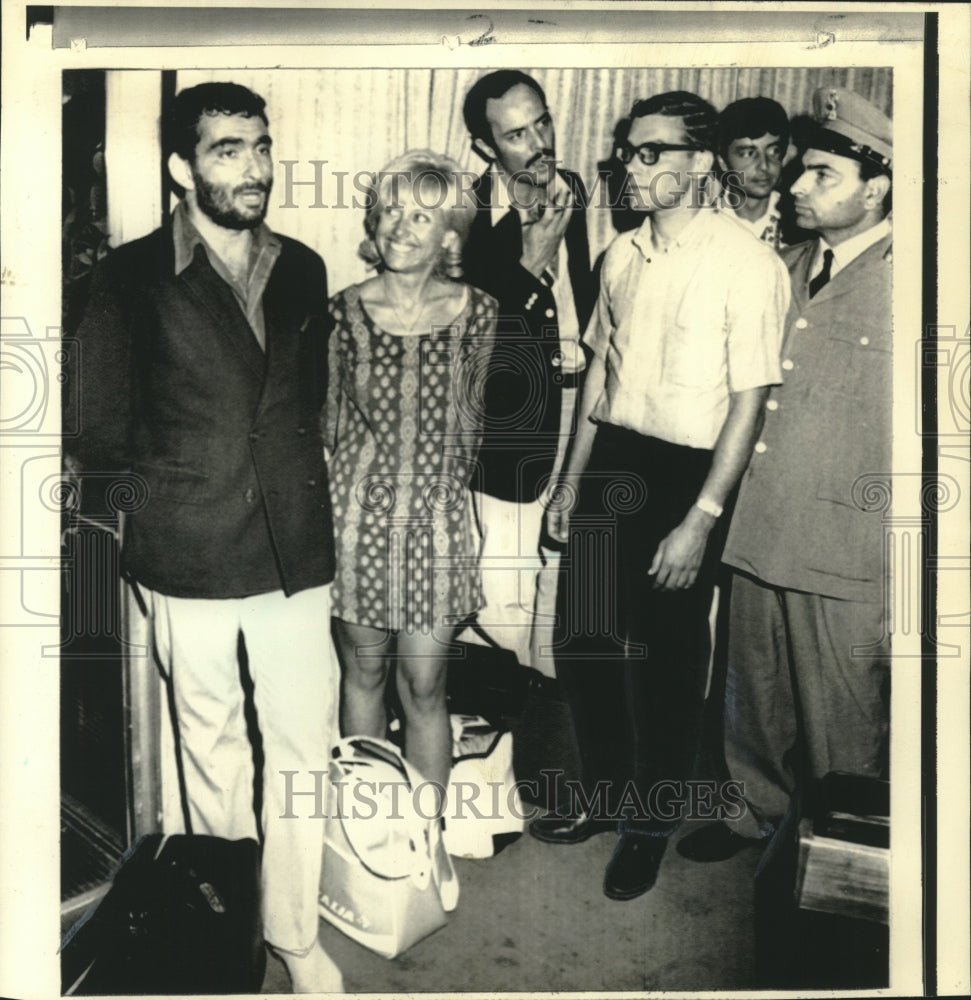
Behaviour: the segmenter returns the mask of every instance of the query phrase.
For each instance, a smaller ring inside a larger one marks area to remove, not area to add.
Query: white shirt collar
[[[770,194],[766,208],[762,215],[754,220],[748,220],[739,215],[736,208],[729,204],[724,191],[719,197],[717,203],[719,210],[728,213],[749,225],[755,227],[770,220],[779,214],[780,191],[773,190]]]
[[[490,209],[492,226],[495,227],[507,213],[510,209],[507,184],[505,176],[493,161],[489,168],[492,175],[491,194],[491,202]]]
[[[841,243],[833,248],[820,236],[816,270],[820,269],[825,250],[830,249],[833,253],[833,264],[831,270],[831,276],[843,269],[857,257],[872,246],[891,233],[891,226],[889,216],[872,227]]]
[[[720,210],[715,205],[703,205],[672,241],[659,251],[653,244],[653,214],[647,214],[642,224],[633,234],[632,241],[645,258],[650,258],[652,254],[677,252],[695,242],[705,234],[708,221]]]

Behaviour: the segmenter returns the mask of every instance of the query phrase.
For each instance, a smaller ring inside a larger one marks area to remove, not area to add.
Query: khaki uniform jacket
[[[891,236],[887,236],[856,257],[810,300],[807,283],[818,246],[816,239],[781,251],[791,276],[792,296],[782,354],[784,384],[773,388],[767,406],[764,429],[742,481],[723,561],[771,585],[849,600],[879,600],[884,578],[882,516],[888,505],[891,464],[892,365]],[[874,479],[886,481],[885,487],[874,484]]]

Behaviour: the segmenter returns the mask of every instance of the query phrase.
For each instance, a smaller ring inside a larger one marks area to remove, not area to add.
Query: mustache
[[[541,161],[547,159],[554,159],[554,151],[551,149],[542,149],[527,161],[526,165],[526,169],[530,168]]]
[[[239,195],[259,192],[257,193],[269,194],[271,185],[259,182],[237,186],[234,190],[234,195]]]

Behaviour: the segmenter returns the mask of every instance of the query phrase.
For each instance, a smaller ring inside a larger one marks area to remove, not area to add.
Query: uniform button
[[[760,441],[755,444],[754,449],[755,452],[760,454],[764,453],[767,449],[767,445],[762,441]]]
[[[794,363],[790,359],[786,359],[782,361],[781,367],[785,370],[790,371],[794,369]]]
[[[255,442],[259,440],[259,434],[256,432],[252,432],[248,435],[250,442]]]
[[[317,485],[317,481],[314,479],[308,479],[307,483],[309,487],[313,487]]]
[[[546,318],[553,318],[555,315],[555,311],[551,308],[546,309],[544,314]]]
[[[303,427],[298,427],[297,430],[297,434],[300,435],[305,435],[307,432],[307,428]]]
[[[804,329],[808,327],[808,321],[803,317],[799,317],[794,324],[797,329]]]
[[[255,499],[255,492],[252,488],[248,488],[244,494],[244,498],[247,503],[253,503]]]
[[[864,336],[860,338],[860,344],[866,347],[869,343],[869,338],[865,336]]]
[[[769,399],[766,404],[766,409],[773,411],[777,410],[779,405],[778,401],[775,399]]]

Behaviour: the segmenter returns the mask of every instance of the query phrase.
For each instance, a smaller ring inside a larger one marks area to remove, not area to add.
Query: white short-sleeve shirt
[[[788,271],[779,256],[735,219],[710,207],[700,209],[677,238],[662,251],[653,246],[651,216],[635,231],[619,235],[609,247],[603,264],[599,302],[583,340],[606,365],[605,389],[591,417],[676,444],[713,449],[726,417],[732,392],[781,383],[780,349],[790,294]]]

